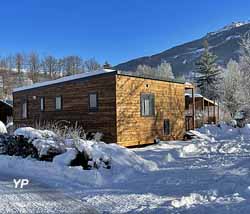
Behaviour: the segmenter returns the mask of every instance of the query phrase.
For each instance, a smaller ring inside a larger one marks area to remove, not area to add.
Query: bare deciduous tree
[[[164,61],[164,62],[161,63],[157,68],[157,72],[159,76],[165,79],[167,79],[171,80],[175,79],[174,74],[173,75],[171,64]]]
[[[88,72],[97,70],[101,68],[101,65],[93,58],[86,60],[84,63],[85,70]]]
[[[168,63],[164,61],[165,62],[163,62],[155,68],[151,67],[152,66],[143,65],[139,65],[135,73],[140,76],[152,78],[160,78],[168,80],[173,80],[175,78],[173,73],[172,70],[171,64]]]
[[[39,55],[37,53],[33,52],[31,52],[29,56],[28,61],[29,67],[30,77],[33,82],[38,82],[39,78],[38,80],[39,73],[40,63]]]
[[[59,71],[58,68],[58,60],[54,57],[50,55],[49,56],[45,56],[43,60],[42,61],[41,66],[43,71],[45,75],[49,77],[49,79],[53,79],[55,78],[58,71]]]
[[[236,61],[230,60],[227,65],[226,69],[224,71],[222,80],[220,86],[220,98],[222,102],[223,105],[230,114],[232,118],[234,117],[236,113],[242,106],[244,101],[242,98],[242,94],[241,82],[242,78],[239,65]]]

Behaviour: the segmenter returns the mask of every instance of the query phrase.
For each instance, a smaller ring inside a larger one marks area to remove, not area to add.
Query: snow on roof
[[[184,85],[185,83],[185,87],[191,89],[189,88],[194,88],[194,85],[193,84],[189,82],[185,82]]]
[[[1,100],[0,98],[0,102],[1,102],[11,107],[12,109],[13,107],[13,106],[10,102],[6,100]]]
[[[204,97],[200,94],[196,94],[198,93],[194,94],[195,97]],[[185,93],[185,96],[193,97],[191,96],[193,95],[189,93]]]
[[[215,102],[201,95],[201,94],[196,93],[193,95],[197,98],[205,98],[203,99],[211,103],[212,103],[217,106],[219,104]],[[185,98],[187,96],[191,98],[192,98],[192,94],[188,93],[185,93]]]
[[[81,79],[93,76],[95,76],[106,73],[110,72],[116,72],[116,70],[108,69],[101,69],[96,71],[83,73],[73,75],[60,78],[55,80],[47,81],[39,83],[35,83],[35,84],[29,86],[25,86],[17,88],[16,88],[12,91],[15,92],[31,89],[32,89],[45,86],[61,83],[70,81],[78,79]]]

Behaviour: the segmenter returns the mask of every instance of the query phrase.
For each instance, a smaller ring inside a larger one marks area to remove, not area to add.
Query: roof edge
[[[106,69],[102,69],[96,71],[83,73],[67,76],[57,79],[43,82],[32,84],[34,85],[20,87],[13,90],[13,93],[29,90],[35,89],[48,86],[60,84],[67,82],[70,82],[78,80],[86,79],[97,76],[105,75],[116,74],[117,71],[116,70]]]
[[[185,84],[185,82],[183,81],[174,80],[170,80],[158,77],[141,76],[133,73],[127,73],[123,71],[119,70],[117,70],[117,75],[126,76],[139,78],[152,80],[161,81],[180,84]]]

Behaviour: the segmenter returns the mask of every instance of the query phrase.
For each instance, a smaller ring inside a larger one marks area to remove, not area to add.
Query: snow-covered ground
[[[10,173],[27,177],[40,185],[46,185],[61,191],[71,197],[97,209],[101,213],[242,213],[250,213],[250,126],[248,125],[244,128],[233,128],[222,123],[221,127],[211,125],[203,127],[195,132],[199,138],[189,141],[180,141],[162,142],[158,144],[129,150],[115,145],[94,144],[90,147],[112,158],[111,170],[103,168],[84,171],[78,167],[67,167],[57,160],[51,163],[16,157],[0,156],[0,172]],[[4,201],[1,194],[0,201]]]

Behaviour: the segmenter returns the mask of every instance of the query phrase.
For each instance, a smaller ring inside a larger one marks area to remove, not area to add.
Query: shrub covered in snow
[[[33,158],[39,158],[38,151],[35,146],[34,146],[30,143],[25,138],[21,137],[17,137],[15,138],[11,138],[8,143],[7,146],[7,154],[11,156],[20,156],[24,158],[28,157],[29,156]]]
[[[21,128],[18,128],[14,133],[15,136],[20,136],[26,140],[29,144],[36,148],[38,154],[38,158],[42,160],[47,160],[52,161],[53,157],[64,152],[65,151],[65,147],[63,143],[59,140],[57,135],[53,132],[48,130],[38,130],[31,127],[25,127]]]
[[[87,161],[87,162],[86,164],[85,162],[83,167],[86,169],[97,168],[97,169],[101,167],[109,169],[111,166],[111,157],[107,156],[102,150],[102,146],[104,143],[102,142],[85,140],[81,139],[76,139],[74,142],[74,144],[75,148],[79,151],[79,155],[82,156],[82,161]],[[99,137],[99,135],[97,139],[101,139]]]
[[[75,160],[78,154],[78,151],[76,149],[72,148],[67,148],[66,152],[62,154],[55,156],[53,160],[54,163],[61,166],[70,166],[72,165],[72,161]]]
[[[46,130],[40,130],[29,127],[18,128],[14,133],[17,137],[14,139],[22,139],[24,142],[17,141],[19,142],[14,141],[11,147],[15,151],[12,151],[11,155],[20,155],[24,157],[30,156],[42,160],[53,160],[53,164],[58,165],[62,168],[70,166],[80,166],[84,169],[88,170],[93,169],[100,175],[99,179],[101,179],[103,173],[105,174],[111,172],[113,177],[115,174],[114,182],[119,182],[127,179],[131,174],[157,170],[158,168],[157,164],[151,161],[143,159],[134,152],[133,151],[115,144],[107,144],[101,141],[102,133],[91,134],[92,140],[87,140],[88,137],[80,130],[72,130],[63,136],[63,138],[52,131]],[[25,148],[26,151],[20,150],[20,147]]]
[[[23,136],[25,138],[30,140],[31,141],[35,139],[40,139],[57,138],[57,136],[54,132],[47,130],[41,130],[35,129],[31,127],[25,127],[21,128],[18,128],[14,133],[14,135],[19,136]]]
[[[30,143],[27,140],[22,137],[15,137],[11,135],[5,134],[4,135],[0,135],[0,154],[6,154],[11,156],[15,155],[16,156],[20,156],[25,157],[30,156],[34,158],[38,158],[38,152],[36,148]]]
[[[7,131],[9,134],[13,134],[14,132],[14,126],[13,122],[9,122],[6,126]]]
[[[7,131],[6,127],[2,121],[0,121],[0,134],[6,134],[7,132]]]
[[[73,148],[69,149],[68,148],[66,153],[59,155],[54,158],[53,162],[61,166],[81,166],[85,169],[98,169],[102,172],[102,169],[110,169],[112,173],[116,177],[114,181],[115,182],[126,180],[127,176],[128,176],[137,172],[142,173],[149,171],[153,171],[159,169],[156,163],[144,159],[139,156],[133,151],[123,147],[116,144],[107,144],[103,142],[85,140],[81,139],[75,139],[67,143]]]
[[[0,154],[8,154],[8,152],[10,148],[9,144],[16,139],[14,137],[7,134],[3,134],[1,135],[0,136]]]

